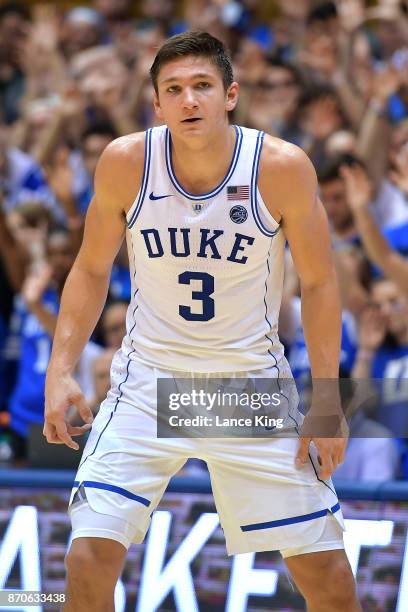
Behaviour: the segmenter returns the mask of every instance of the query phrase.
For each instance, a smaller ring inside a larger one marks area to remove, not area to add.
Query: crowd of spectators
[[[231,121],[284,138],[306,150],[317,170],[321,196],[329,219],[343,307],[343,325],[340,375],[358,388],[364,380],[377,390],[376,402],[355,402],[350,415],[351,440],[345,464],[339,470],[339,477],[364,480],[406,478],[408,426],[408,104],[408,0],[271,0],[270,4],[255,0],[140,0],[135,14],[131,0],[96,0],[64,10],[55,3],[0,3],[0,408],[0,464],[25,465],[30,427],[42,422],[45,377],[62,287],[80,245],[85,213],[92,196],[94,171],[101,152],[115,137],[155,125],[149,69],[158,47],[168,36],[187,30],[207,30],[228,44],[240,89],[240,101]],[[126,247],[122,247],[114,264],[107,305],[96,330],[77,367],[77,377],[95,413],[109,385],[109,363],[125,332],[126,303],[131,296]],[[281,320],[281,337],[294,374],[301,385],[309,385],[310,370],[300,313],[300,288],[288,250]]]

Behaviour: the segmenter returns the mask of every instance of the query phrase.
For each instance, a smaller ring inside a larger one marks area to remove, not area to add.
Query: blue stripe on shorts
[[[73,485],[74,487],[78,487],[82,484],[85,488],[87,487],[105,490],[111,491],[127,498],[139,502],[149,508],[151,502],[145,498],[134,494],[127,490],[121,487],[104,483],[93,481],[86,481],[75,481]]]
[[[240,527],[243,532],[259,530],[260,529],[266,529],[288,525],[307,521],[322,517],[326,515],[329,511],[334,514],[336,512],[340,509],[340,504],[336,503],[330,510],[326,508],[322,510],[307,514],[268,522],[251,524]]]

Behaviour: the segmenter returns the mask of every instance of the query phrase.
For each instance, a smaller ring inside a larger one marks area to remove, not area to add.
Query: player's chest
[[[266,256],[271,242],[259,232],[253,220],[249,204],[228,204],[224,201],[213,201],[209,202],[173,202],[153,210],[152,206],[147,206],[132,229],[132,240],[140,256],[151,260],[164,258],[177,260],[194,259],[243,265]]]

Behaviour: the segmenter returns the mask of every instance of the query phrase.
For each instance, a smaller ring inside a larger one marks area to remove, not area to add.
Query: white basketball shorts
[[[128,548],[132,542],[142,543],[150,523],[152,513],[156,509],[171,478],[192,457],[204,460],[208,465],[216,508],[225,534],[228,554],[280,550],[284,556],[319,550],[342,548],[344,523],[339,503],[331,480],[323,481],[318,478],[316,449],[311,445],[309,462],[299,469],[294,464],[299,441],[296,437],[258,438],[157,438],[156,409],[156,378],[183,377],[182,373],[165,371],[133,361],[129,362],[119,353],[115,358],[111,373],[112,386],[95,419],[78,470],[71,496],[69,509],[73,526],[73,537],[107,537],[118,541]],[[270,369],[256,374],[270,376]],[[283,364],[287,377],[289,373],[288,365]]]

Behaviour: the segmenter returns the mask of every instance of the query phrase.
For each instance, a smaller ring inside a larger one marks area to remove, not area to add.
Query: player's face
[[[161,68],[158,78],[158,95],[154,92],[154,105],[157,116],[167,124],[173,136],[189,140],[193,137],[207,139],[213,131],[227,125],[227,112],[233,110],[236,106],[238,94],[238,84],[234,83],[225,91],[221,75],[217,67],[205,58],[193,56],[187,56],[168,63]]]

